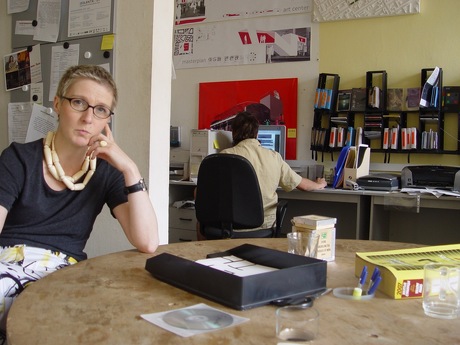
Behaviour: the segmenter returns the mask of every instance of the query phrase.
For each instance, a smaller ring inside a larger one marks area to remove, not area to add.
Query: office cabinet
[[[197,241],[196,226],[197,223],[195,213],[195,209],[180,209],[173,207],[169,207],[169,243],[193,241]]]

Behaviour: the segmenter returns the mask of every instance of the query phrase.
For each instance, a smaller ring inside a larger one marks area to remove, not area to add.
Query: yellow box
[[[395,299],[400,299],[423,298],[423,290],[424,265],[428,263],[448,263],[457,262],[460,257],[460,244],[454,244],[450,245],[445,245],[386,251],[356,253],[355,266],[355,274],[358,278],[361,273],[363,266],[367,266],[370,275],[377,265],[381,272],[382,280],[378,288],[378,290]]]
[[[293,224],[292,228],[292,232],[309,232],[321,235],[320,236],[317,253],[315,258],[327,261],[335,261],[335,249],[336,231],[335,227],[333,227],[322,229],[310,229],[303,227],[299,227]]]

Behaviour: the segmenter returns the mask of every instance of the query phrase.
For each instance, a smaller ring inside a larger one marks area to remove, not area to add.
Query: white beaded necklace
[[[97,158],[90,159],[90,157],[86,156],[81,168],[78,172],[71,177],[66,175],[60,163],[54,144],[55,132],[49,131],[44,144],[44,158],[49,171],[54,178],[58,181],[62,181],[66,186],[69,189],[73,191],[78,191],[83,190],[93,175],[96,169],[96,164]],[[75,182],[82,177],[86,172],[87,174],[83,182],[74,184]]]

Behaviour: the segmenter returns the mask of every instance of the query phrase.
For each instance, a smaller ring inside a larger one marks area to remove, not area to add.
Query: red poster
[[[297,78],[286,78],[284,79],[273,79],[238,81],[219,82],[199,83],[199,129],[225,129],[237,113],[243,111],[248,111],[256,115],[262,125],[285,125],[287,130],[286,147],[286,160],[296,160],[297,101]]]

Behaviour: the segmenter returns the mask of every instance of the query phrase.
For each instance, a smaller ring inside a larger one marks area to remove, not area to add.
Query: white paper
[[[43,104],[43,83],[36,83],[30,85],[30,102],[34,102],[38,104]]]
[[[221,311],[215,308],[213,308],[203,303],[188,307],[179,309],[156,313],[148,314],[143,314],[140,316],[149,322],[154,324],[171,332],[183,337],[187,337],[204,333],[215,331],[222,329],[240,324],[244,322],[249,321],[249,319]],[[212,311],[216,311],[220,313],[223,313],[233,318],[233,322],[229,325],[221,328],[203,329],[198,330],[181,328],[171,325],[164,321],[163,316],[171,312],[184,310],[185,311],[188,309],[204,309]]]
[[[278,270],[276,268],[260,265],[251,262],[234,256],[223,256],[225,257],[220,257],[198,260],[196,262],[203,265],[219,270],[223,271],[230,274],[242,277],[258,274],[269,272]]]
[[[21,102],[17,103],[8,103],[8,139],[10,145],[12,142],[25,143],[28,126],[30,120],[33,104],[28,102]]]
[[[32,24],[32,20],[18,20],[17,22],[16,20],[15,31],[15,35],[35,35],[35,28]]]
[[[408,193],[409,195],[426,194],[430,194],[438,198],[444,195],[452,196],[456,197],[460,197],[460,192],[451,191],[433,188],[403,188],[399,191],[402,193]]]
[[[60,22],[61,2],[60,0],[38,0],[37,9],[37,21],[38,23],[34,37],[34,40],[44,41],[51,42],[57,42],[59,31]]]
[[[31,83],[38,83],[42,81],[41,64],[41,50],[40,45],[34,45],[29,53],[30,65]]]
[[[7,0],[7,13],[9,14],[22,12],[26,11],[29,7],[29,0]]]
[[[50,84],[49,97],[49,101],[52,102],[54,98],[60,78],[69,67],[73,66],[78,64],[79,56],[79,44],[71,44],[66,50],[62,45],[52,47],[51,58]]]
[[[205,1],[203,6],[197,6],[198,1],[175,0],[176,5],[175,12],[175,24],[179,25],[230,20],[291,14],[298,13],[313,12],[312,0],[287,0],[283,1],[275,0],[219,0]]]
[[[310,52],[312,29],[313,25],[310,21],[310,15],[305,13],[288,16],[276,16],[264,18],[246,19],[235,21],[225,21],[217,23],[202,24],[186,27],[176,27],[174,32],[173,63],[176,70],[187,68],[210,67],[250,64],[261,64],[278,62],[311,61]]]
[[[57,129],[58,119],[56,113],[49,108],[34,103],[33,105],[32,112],[29,123],[26,137],[25,142],[30,142],[39,139],[44,138],[49,131],[54,131]]]
[[[74,37],[92,34],[101,34],[110,31],[111,5],[111,0],[99,0],[94,2],[88,1],[69,1],[68,37]]]

